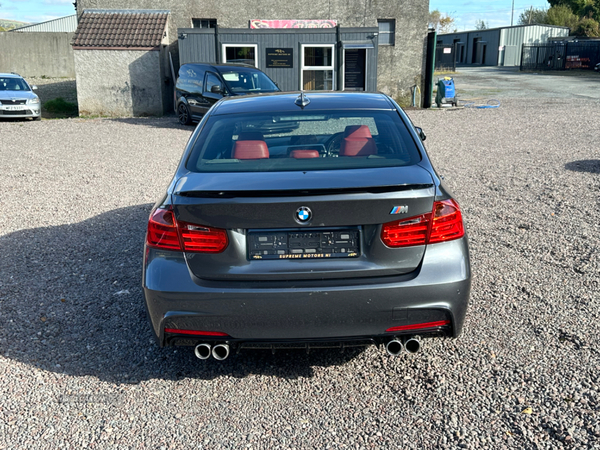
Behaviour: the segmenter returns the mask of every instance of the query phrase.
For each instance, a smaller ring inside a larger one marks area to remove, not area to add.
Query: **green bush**
[[[78,106],[77,104],[66,101],[61,97],[55,99],[47,101],[43,105],[46,111],[54,114],[73,115],[78,115]]]

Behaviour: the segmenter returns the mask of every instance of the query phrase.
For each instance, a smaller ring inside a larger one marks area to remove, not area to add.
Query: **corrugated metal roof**
[[[540,24],[529,24],[525,25],[519,25],[500,27],[484,29],[485,30],[471,30],[459,31],[451,33],[439,33],[440,36],[452,35],[477,32],[486,31],[505,30],[524,29],[528,27],[543,27],[549,29],[567,30],[567,35],[570,28],[566,27],[552,25]]]
[[[80,18],[78,27],[72,43],[73,47],[86,48],[147,48],[151,49],[160,45],[165,32],[169,11],[161,10],[85,10]]]
[[[77,28],[77,14],[72,15],[36,24],[29,25],[11,30],[13,32],[74,32]]]

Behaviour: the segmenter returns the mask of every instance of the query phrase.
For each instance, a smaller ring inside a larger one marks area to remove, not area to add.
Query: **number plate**
[[[247,238],[249,259],[253,260],[276,259],[316,259],[339,258],[354,258],[360,256],[360,231],[357,227],[349,229],[316,229],[265,231],[259,231],[255,230],[249,231]]]
[[[25,111],[24,106],[18,105],[11,105],[9,106],[4,106],[4,110],[13,111]]]

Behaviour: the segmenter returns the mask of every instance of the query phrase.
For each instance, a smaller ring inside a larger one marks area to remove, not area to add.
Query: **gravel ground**
[[[538,99],[529,101],[506,100],[498,110],[409,111],[414,121],[426,130],[429,155],[462,205],[471,243],[474,276],[471,303],[463,333],[458,340],[428,340],[420,354],[392,358],[376,347],[350,352],[245,352],[221,362],[197,360],[190,349],[159,349],[153,342],[145,314],[140,283],[143,235],[148,212],[169,181],[191,130],[175,125],[175,119],[75,119],[34,122],[1,122],[0,226],[0,449],[109,448],[113,449],[306,448],[515,448],[600,448],[599,260],[600,160],[600,105],[596,100]]]

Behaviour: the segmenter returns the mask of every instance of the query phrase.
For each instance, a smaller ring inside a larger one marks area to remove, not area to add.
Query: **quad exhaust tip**
[[[407,352],[413,354],[417,353],[420,351],[421,347],[421,341],[419,336],[414,336],[409,338],[405,341],[404,346]]]
[[[401,341],[397,339],[394,339],[389,341],[386,345],[386,349],[387,353],[391,356],[397,356],[401,354],[404,348],[404,347]]]
[[[200,359],[204,360],[208,359],[211,355],[211,347],[210,345],[206,343],[202,343],[202,344],[197,345],[194,350],[195,356]]]
[[[212,356],[217,360],[224,360],[228,357],[230,352],[228,344],[216,344],[212,349]]]
[[[398,356],[406,349],[407,353],[414,354],[419,352],[421,348],[421,340],[419,336],[410,336],[400,340],[399,338],[395,338],[391,340],[386,344],[385,348],[387,353],[391,356]]]

